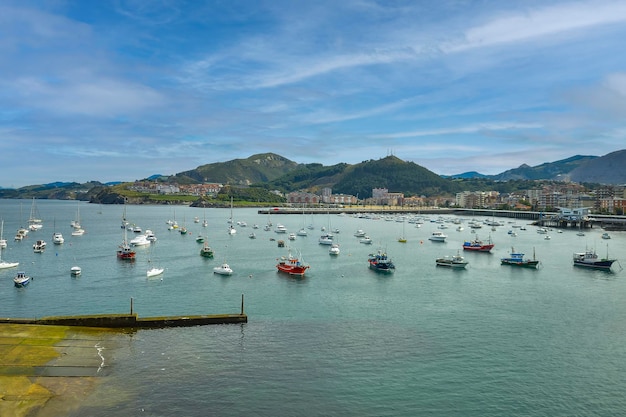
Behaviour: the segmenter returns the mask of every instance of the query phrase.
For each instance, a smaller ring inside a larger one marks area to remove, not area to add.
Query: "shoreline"
[[[60,326],[21,324],[0,324],[0,386],[0,415],[19,417],[49,417],[62,415],[81,406],[83,400],[98,386],[100,377],[104,375],[102,371],[107,365],[101,352],[106,346],[107,335],[119,333],[100,329],[94,329]]]

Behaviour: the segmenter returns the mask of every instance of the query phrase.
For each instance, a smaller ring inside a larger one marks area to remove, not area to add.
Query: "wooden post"
[[[244,313],[244,294],[242,294],[241,301],[241,315],[245,314]]]
[[[133,312],[133,299],[131,296],[130,301],[130,313],[132,316]]]

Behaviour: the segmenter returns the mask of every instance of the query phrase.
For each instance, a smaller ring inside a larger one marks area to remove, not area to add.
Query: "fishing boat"
[[[534,250],[533,251],[533,258],[532,260],[524,258],[524,253],[515,252],[515,251],[512,247],[509,257],[505,258],[501,258],[501,265],[507,265],[523,267],[536,269],[539,265],[539,261],[535,259]]]
[[[213,258],[214,254],[213,250],[212,250],[208,244],[208,242],[204,241],[203,244],[203,246],[200,251],[200,255],[207,258]]]
[[[19,287],[18,288],[27,286],[30,282],[31,281],[31,277],[27,275],[26,274],[25,272],[21,271],[19,271],[13,279],[15,287]]]
[[[232,275],[233,271],[227,263],[222,263],[221,265],[213,268],[213,270],[214,274],[223,275],[229,276]]]
[[[442,232],[438,231],[434,231],[428,239],[434,242],[445,242],[445,239],[448,237]]]
[[[584,267],[593,269],[610,270],[612,265],[617,259],[609,259],[608,254],[608,245],[607,247],[607,254],[606,258],[599,258],[595,250],[591,250],[587,249],[585,252],[574,253],[573,258],[574,266]]]
[[[479,239],[477,235],[474,240],[468,241],[463,242],[463,250],[471,251],[484,252],[490,252],[493,248],[495,246],[492,241],[490,235],[487,242],[484,242]]]
[[[128,242],[127,239],[127,228],[124,228],[124,237],[122,243],[118,247],[117,254],[117,258],[123,260],[135,260],[136,253]]]
[[[378,250],[377,254],[369,254],[368,257],[369,268],[378,272],[390,273],[395,271],[395,266],[389,257],[382,250]]]
[[[340,249],[339,244],[333,243],[329,249],[329,254],[332,255],[339,255],[340,253]]]
[[[456,255],[439,258],[436,259],[436,265],[439,266],[454,268],[465,268],[468,263],[469,262],[464,259],[465,258],[458,253]]]
[[[72,266],[70,269],[70,274],[73,276],[79,276],[82,272],[82,270],[80,266]]]
[[[287,257],[283,256],[277,260],[279,261],[276,266],[278,271],[286,273],[293,275],[304,276],[306,270],[311,267],[296,257],[293,257],[290,252]]]

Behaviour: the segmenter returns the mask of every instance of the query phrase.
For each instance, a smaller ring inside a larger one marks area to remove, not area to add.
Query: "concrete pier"
[[[200,315],[155,317],[139,318],[137,314],[131,314],[82,315],[78,316],[57,316],[37,318],[0,318],[0,323],[11,324],[49,325],[64,326],[74,326],[104,328],[118,328],[141,329],[151,328],[184,327],[214,324],[228,324],[247,323],[247,314],[236,314]]]

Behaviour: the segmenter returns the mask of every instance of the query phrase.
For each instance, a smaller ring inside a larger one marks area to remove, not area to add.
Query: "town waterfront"
[[[602,230],[594,228],[577,237],[575,230],[551,231],[549,240],[521,219],[492,230],[486,225],[476,231],[484,241],[490,236],[496,245],[492,253],[462,253],[461,244],[474,236],[468,220],[485,220],[480,217],[463,219],[463,232],[450,222],[445,243],[430,242],[427,237],[438,228],[434,215],[425,216],[423,225],[332,215],[258,215],[256,209],[234,209],[234,221],[246,221],[233,237],[227,234],[228,209],[198,209],[180,206],[126,206],[128,221],[155,232],[158,240],[153,246],[139,247],[135,262],[117,261],[115,252],[125,233],[120,224],[124,208],[70,201],[36,201],[45,226],[20,242],[12,241],[16,230],[28,220],[31,200],[0,200],[0,213],[9,247],[2,252],[2,260],[21,262],[19,267],[0,271],[0,317],[27,317],[128,312],[131,297],[140,316],[237,313],[244,293],[248,324],[150,330],[107,336],[101,381],[76,409],[66,410],[69,416],[210,416],[332,416],[566,416],[579,415],[610,416],[626,414],[626,380],[626,279],[620,265],[626,265],[626,232],[611,232],[611,240],[601,240]],[[618,259],[611,273],[573,268],[571,255],[588,247]],[[303,279],[276,272],[276,260],[290,248],[312,266]],[[367,269],[367,255],[381,247],[396,264],[395,274],[381,275]],[[542,261],[538,271],[500,265],[500,258],[509,255],[511,248]],[[470,262],[465,271],[435,267],[435,258],[459,252]],[[321,227],[341,230],[334,235],[341,248],[340,256],[329,256],[328,247],[318,244]],[[291,232],[312,224],[309,236],[290,241],[273,231],[279,222]],[[196,236],[204,233],[215,252],[215,259],[200,258]],[[26,289],[13,288],[12,278],[21,269],[35,278]],[[149,258],[167,269],[161,277],[146,279]],[[70,224],[79,209],[85,235],[72,237]],[[213,275],[212,268],[225,261],[235,270],[231,277]],[[190,231],[186,236],[167,228],[167,219],[174,219]],[[362,228],[375,243],[365,246],[352,234]],[[33,253],[32,245],[37,238],[49,243],[44,253]],[[64,245],[52,245],[51,236],[56,229],[65,235]],[[81,265],[82,276],[70,277],[70,266]],[[195,217],[209,220],[207,229],[194,222]],[[274,223],[270,232],[262,230],[267,221]],[[278,248],[277,239],[285,239],[286,248]],[[402,234],[408,242],[397,242]]]

